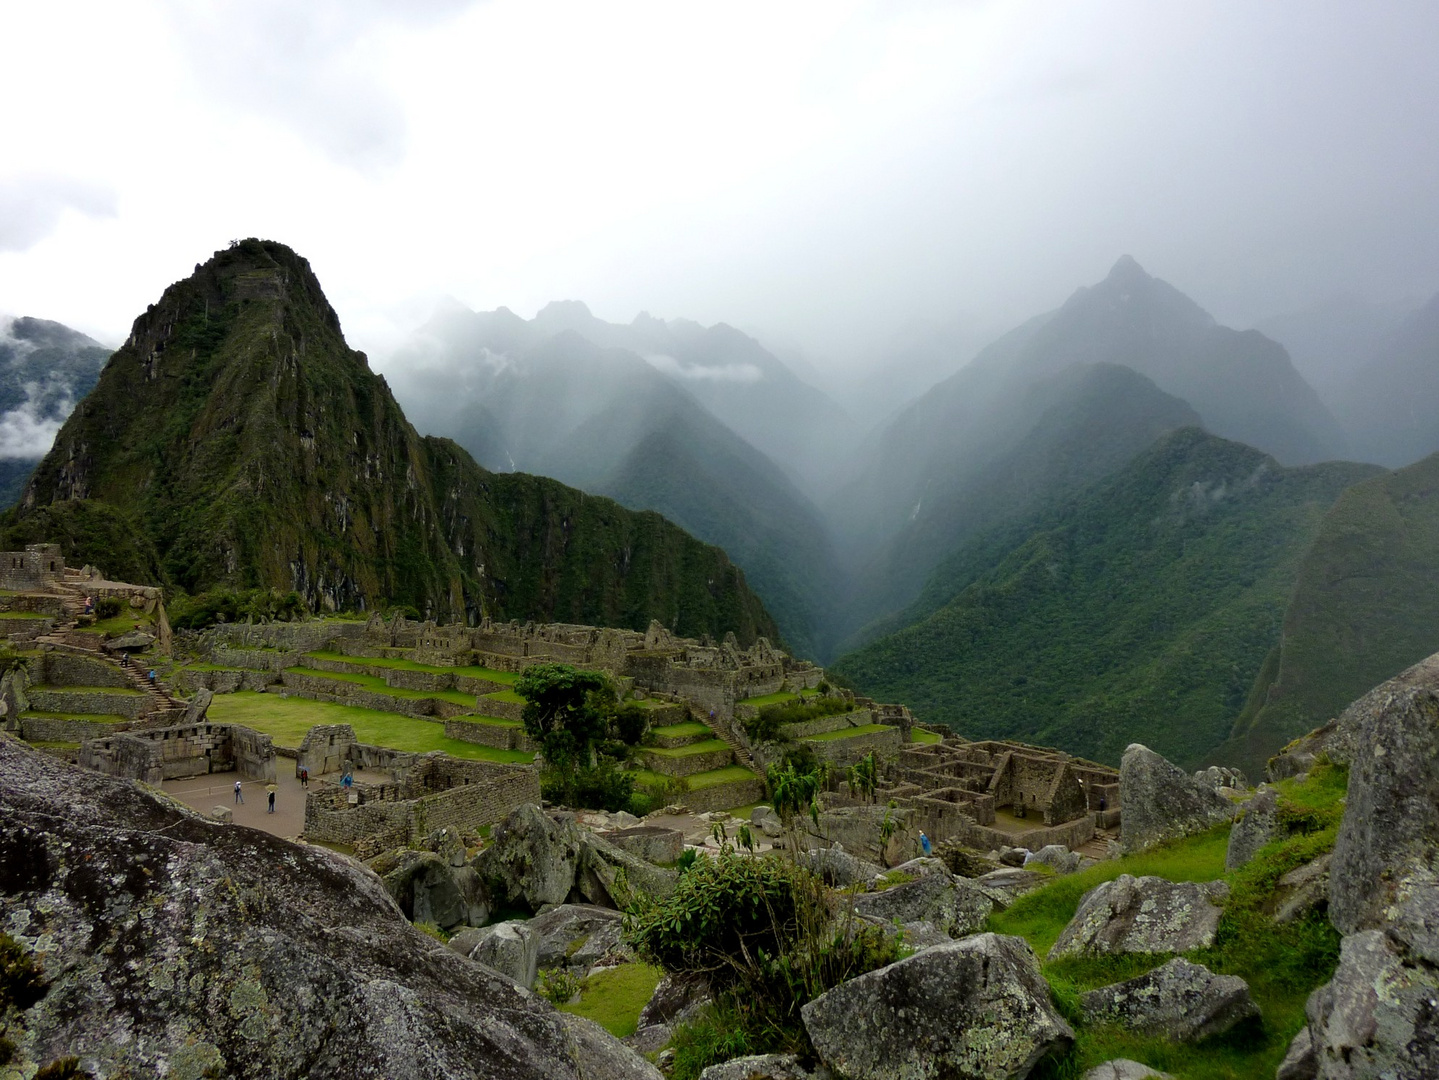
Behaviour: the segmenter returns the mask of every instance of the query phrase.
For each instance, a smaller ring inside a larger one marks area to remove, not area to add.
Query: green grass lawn
[[[484,699],[500,702],[511,703],[525,704],[527,700],[512,690],[505,690],[489,694],[483,695]]]
[[[131,719],[123,716],[112,714],[94,714],[71,712],[23,711],[21,715],[22,720],[26,718],[66,720],[111,724],[131,724],[135,722]]]
[[[381,668],[422,672],[436,674],[453,674],[482,679],[506,685],[513,684],[519,677],[517,673],[499,671],[477,666],[453,667],[441,667],[423,664],[409,660],[378,657],[360,657],[329,651],[318,651],[304,654],[310,658],[360,666],[366,665]]]
[[[504,728],[518,728],[523,726],[523,722],[478,714],[463,714],[453,719],[479,724]]]
[[[93,625],[78,627],[81,632],[102,634],[108,636],[119,636],[134,631],[138,622],[142,631],[149,632],[154,631],[154,622],[151,617],[138,610],[128,609],[119,615],[103,620],[97,620]]]
[[[829,732],[805,736],[802,741],[830,741],[854,737],[892,730],[892,726],[876,724],[871,724],[850,728],[844,728]]]
[[[943,737],[941,734],[916,727],[911,727],[911,742],[914,744],[936,744],[943,742]]]
[[[686,722],[683,723],[652,728],[653,732],[670,737],[685,738],[712,733],[708,725],[698,722]]]
[[[800,695],[790,692],[782,691],[776,693],[749,698],[739,702],[738,704],[757,707],[762,707],[797,700]]]
[[[690,775],[684,778],[688,790],[695,791],[720,784],[757,778],[753,772],[741,765],[732,765],[724,768]],[[638,767],[627,770],[634,775],[639,783],[650,784],[664,784],[672,782],[674,778]]]
[[[1230,1080],[1271,1076],[1303,1022],[1307,995],[1328,980],[1337,961],[1339,937],[1321,913],[1279,927],[1262,909],[1280,875],[1333,848],[1346,777],[1341,769],[1318,767],[1303,784],[1281,783],[1281,817],[1303,818],[1296,832],[1265,847],[1248,866],[1230,874],[1223,872],[1229,825],[1120,860],[1106,861],[1079,873],[1058,878],[990,918],[987,929],[1025,937],[1037,952],[1059,1009],[1077,1029],[1075,1051],[1062,1062],[1042,1066],[1036,1077],[1075,1078],[1101,1062],[1123,1056],[1188,1080]],[[1262,1024],[1192,1045],[1181,1045],[1108,1027],[1081,1027],[1077,1001],[1081,992],[1134,977],[1168,960],[1168,956],[1069,957],[1046,963],[1047,952],[1076,911],[1081,896],[1093,886],[1123,874],[1160,876],[1177,881],[1227,880],[1232,888],[1214,945],[1184,955],[1216,972],[1244,977],[1262,1011]]]
[[[460,705],[473,707],[475,700],[474,695],[455,690],[418,691],[389,686],[380,677],[357,673],[337,673],[308,668],[288,668],[285,672],[356,684],[372,691],[407,700],[421,700],[425,699],[444,700]]]
[[[639,1014],[652,996],[662,974],[659,968],[637,963],[629,963],[595,973],[585,979],[578,1002],[559,1006],[560,1010],[593,1020],[619,1039],[635,1033]]]
[[[298,747],[310,727],[319,724],[350,724],[359,741],[412,752],[444,751],[456,757],[507,763],[533,761],[534,754],[528,752],[504,750],[447,738],[442,724],[377,710],[268,693],[242,692],[215,695],[207,717],[215,722],[241,724],[272,735],[281,746]]]
[[[729,749],[728,744],[717,738],[707,740],[673,748],[648,747],[645,752],[668,758],[676,758],[725,750]]]
[[[14,620],[35,621],[52,618],[53,616],[27,611],[0,611],[0,619],[7,620]]]

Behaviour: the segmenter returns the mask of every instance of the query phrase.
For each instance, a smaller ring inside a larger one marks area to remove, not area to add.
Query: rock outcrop
[[[1133,854],[1159,843],[1203,831],[1231,819],[1234,813],[1234,805],[1206,780],[1196,780],[1145,746],[1135,743],[1126,749],[1121,762],[1121,849],[1124,854]]]
[[[1047,1053],[1064,1051],[1073,1043],[1073,1032],[1055,1010],[1035,957],[1024,939],[986,933],[926,949],[906,959],[841,984],[802,1007],[802,1019],[820,1060],[829,1068],[851,1080],[906,1080],[913,1077],[1024,1078]]]
[[[887,922],[897,920],[903,924],[928,923],[953,938],[979,931],[995,907],[994,903],[981,886],[969,879],[953,877],[946,872],[941,874],[929,874],[879,892],[857,894],[848,900],[857,914]]]
[[[69,1054],[94,1076],[202,1076],[457,1078],[584,1080],[598,1076],[660,1080],[654,1068],[593,1024],[563,1014],[410,926],[377,877],[326,849],[297,845],[255,830],[219,825],[135,783],[79,771],[0,737],[0,923],[45,970],[46,995],[9,1024],[20,1073]]]
[[[830,847],[796,853],[796,861],[818,874],[829,886],[842,888],[857,884],[866,884],[885,871],[879,865],[859,858],[839,848]]]
[[[528,921],[528,925],[539,937],[537,959],[540,970],[564,967],[586,971],[608,957],[629,956],[622,935],[623,916],[617,911],[590,905],[564,904],[550,909]]]
[[[741,1057],[720,1064],[707,1067],[700,1075],[700,1080],[814,1080],[814,1074],[804,1068],[793,1054],[767,1054]]]
[[[1138,1062],[1128,1059],[1116,1059],[1104,1063],[1087,1071],[1083,1075],[1082,1080],[1172,1080],[1171,1074],[1160,1072]]]
[[[1121,953],[1178,953],[1212,945],[1229,889],[1224,881],[1175,883],[1162,878],[1123,876],[1095,887],[1082,896],[1076,915],[1064,929],[1049,952],[1050,959],[1070,954],[1101,955]]]
[[[486,927],[466,929],[447,942],[452,949],[506,976],[527,989],[532,989],[536,981],[538,965],[539,934],[527,923],[522,921],[506,921]]]
[[[1087,1024],[1114,1024],[1131,1031],[1179,1042],[1191,1042],[1228,1032],[1239,1023],[1259,1017],[1259,1010],[1244,980],[1235,976],[1216,975],[1205,967],[1177,957],[1167,963],[1136,978],[1083,993],[1079,1005]]]
[[[1262,847],[1273,839],[1277,825],[1278,796],[1272,788],[1259,793],[1244,806],[1241,817],[1236,822],[1231,831],[1226,856],[1226,870],[1231,871],[1248,864]]]

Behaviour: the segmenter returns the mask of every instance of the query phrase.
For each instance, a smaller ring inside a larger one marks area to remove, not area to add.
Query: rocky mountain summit
[[[295,845],[254,830],[211,822],[138,784],[84,773],[0,737],[0,924],[40,975],[44,995],[26,1009],[10,1002],[2,1018],[18,1075],[65,1057],[78,1057],[97,1079],[138,1075],[409,1078],[472,1077],[490,1080],[657,1080],[657,1070],[595,1025],[556,1011],[509,980],[410,927],[376,876],[321,848]]]

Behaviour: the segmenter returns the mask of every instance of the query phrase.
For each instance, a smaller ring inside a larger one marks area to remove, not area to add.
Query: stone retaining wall
[[[275,676],[269,671],[227,669],[211,670],[180,669],[170,679],[171,685],[187,696],[202,688],[210,690],[214,693],[233,693],[241,690],[263,692],[273,683]]]
[[[641,756],[646,769],[669,776],[684,777],[723,768],[733,763],[733,751],[727,746],[722,749],[687,755],[668,755],[643,750]]]
[[[222,667],[237,668],[271,672],[277,674],[287,667],[297,666],[302,655],[297,652],[263,648],[238,648],[222,645],[217,645],[209,651],[210,661]]]
[[[499,749],[534,752],[536,748],[522,728],[509,723],[501,724],[478,722],[461,717],[445,721],[445,733],[447,737],[462,741],[488,746]]]
[[[276,778],[273,749],[270,736],[238,725],[201,724],[126,732],[83,741],[79,757],[80,763],[99,772],[157,784],[164,780],[235,770],[246,776],[272,781]]]
[[[785,726],[786,733],[792,738],[796,739],[837,730],[847,727],[865,726],[876,722],[871,711],[867,709],[856,709],[852,712],[835,714]]]
[[[517,722],[522,721],[524,702],[513,702],[496,700],[480,697],[473,711],[481,715]]]
[[[88,739],[100,738],[117,733],[129,726],[130,721],[116,722],[92,721],[26,716],[20,718],[22,736],[26,741],[45,742],[81,742]]]
[[[126,694],[47,687],[43,688],[32,686],[25,691],[33,710],[43,712],[97,714],[113,714],[136,720],[149,710],[151,702],[148,695],[141,693]]]
[[[475,711],[475,707],[434,698],[417,698],[399,697],[342,680],[331,679],[319,675],[311,676],[295,671],[285,671],[281,676],[287,692],[310,699],[335,702],[383,711],[397,713],[419,719],[449,718]]]
[[[27,662],[27,671],[32,682],[57,688],[73,687],[100,687],[131,688],[128,679],[118,665],[102,658],[80,655],[66,650],[48,649]]]
[[[759,776],[715,785],[677,797],[677,802],[688,807],[691,813],[700,814],[718,810],[727,810],[760,802],[765,798],[765,786]]]
[[[896,756],[903,745],[900,731],[896,727],[885,730],[844,738],[816,740],[807,740],[806,745],[812,747],[817,756],[837,767],[847,767],[855,764],[873,751],[877,758]]]
[[[1033,852],[1051,844],[1061,844],[1072,850],[1081,846],[1093,838],[1095,831],[1095,815],[1091,813],[1078,820],[1054,826],[1041,826],[1018,833],[989,828],[971,823],[954,834],[965,845],[979,851],[995,850],[1005,846],[1023,847]]]

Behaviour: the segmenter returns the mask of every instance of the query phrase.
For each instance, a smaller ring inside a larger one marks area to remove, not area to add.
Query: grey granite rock
[[[850,979],[805,1005],[801,1011],[805,1028],[823,1064],[849,1080],[909,1080],[917,1077],[980,1078],[995,1080],[1026,1077],[1044,1056],[1072,1046],[1073,1032],[1054,1009],[1037,961],[1024,939],[986,933],[926,949],[890,966]]]
[[[1064,929],[1049,952],[1050,959],[1070,954],[1099,955],[1122,953],[1178,953],[1212,945],[1229,889],[1224,881],[1175,883],[1162,878],[1123,876],[1096,886],[1082,897],[1076,915]]]
[[[857,914],[885,921],[897,920],[901,923],[928,923],[954,938],[981,930],[995,905],[983,888],[970,879],[956,878],[946,873],[930,874],[879,892],[858,894],[847,899]]]
[[[546,904],[564,904],[574,887],[581,854],[581,830],[572,819],[551,817],[531,803],[516,808],[501,824],[493,829],[491,842],[471,863],[499,900],[536,910]]]
[[[700,1075],[700,1080],[813,1080],[814,1074],[802,1067],[794,1055],[765,1054],[736,1058],[724,1063],[707,1067]]]
[[[812,870],[831,886],[842,888],[857,884],[866,884],[885,871],[877,864],[861,859],[838,848],[830,847],[796,853],[796,861]]]
[[[474,931],[473,943],[467,954],[472,959],[508,977],[527,989],[532,989],[536,981],[540,935],[525,921],[506,921]]]
[[[1282,924],[1289,923],[1317,909],[1327,908],[1328,898],[1329,867],[1332,860],[1332,853],[1327,853],[1283,875],[1277,882],[1273,898],[1273,914],[1276,922]]]
[[[1172,1080],[1171,1074],[1159,1072],[1141,1063],[1128,1059],[1117,1059],[1103,1063],[1083,1073],[1082,1080]]]
[[[1062,845],[1055,844],[1043,847],[1029,856],[1024,865],[1036,863],[1049,866],[1061,875],[1076,872],[1080,867],[1082,856]]]
[[[1233,817],[1235,806],[1207,782],[1194,779],[1153,751],[1136,742],[1126,749],[1121,762],[1121,848],[1124,854],[1134,854],[1162,842],[1204,831]]]
[[[1248,864],[1260,850],[1274,838],[1277,822],[1278,793],[1268,788],[1254,796],[1241,810],[1241,815],[1231,830],[1226,855],[1226,870],[1231,871]]]
[[[1160,1036],[1176,1042],[1190,1042],[1227,1032],[1241,1022],[1260,1016],[1246,981],[1235,976],[1216,975],[1205,967],[1177,957],[1163,965],[1136,978],[1083,993],[1079,1002],[1086,1024],[1112,1024],[1146,1035]]]
[[[708,981],[704,976],[693,973],[666,973],[660,980],[649,1001],[641,1011],[637,1022],[641,1027],[658,1024],[670,1024],[686,1021],[713,999]]]
[[[94,1076],[256,1076],[322,1080],[368,1076],[408,1080],[587,1080],[604,1077],[658,1080],[658,1072],[599,1028],[584,1028],[508,980],[462,957],[411,926],[377,876],[340,855],[246,828],[218,825],[137,783],[80,771],[0,737],[0,925],[43,966],[49,986],[43,999],[10,1022],[6,1035],[16,1046],[10,1067],[22,1075],[63,1054],[74,1054]]]
[[[1316,1080],[1318,1065],[1310,1029],[1307,1025],[1296,1034],[1276,1072],[1276,1080]]]
[[[564,904],[549,909],[529,920],[529,925],[539,936],[537,960],[541,970],[564,967],[586,971],[607,957],[617,958],[628,955],[621,933],[623,917],[619,911],[590,905]]]
[[[213,699],[213,692],[207,688],[202,687],[197,691],[187,704],[183,722],[186,726],[203,722]]]

